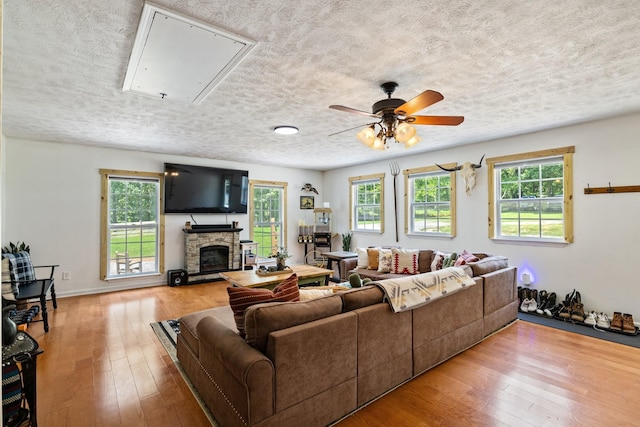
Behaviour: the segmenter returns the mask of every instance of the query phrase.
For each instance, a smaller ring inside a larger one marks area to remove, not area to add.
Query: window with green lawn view
[[[490,222],[496,225],[489,232],[496,238],[545,241],[572,242],[572,160],[573,146],[565,149],[557,149],[492,159],[487,163],[494,180],[493,193],[490,197],[491,211],[496,219]]]
[[[161,174],[101,170],[103,182],[102,212],[101,275],[102,279],[109,279],[141,275],[158,274],[163,270],[161,263],[162,229],[162,216],[160,212],[160,186]]]
[[[408,190],[405,208],[409,216],[408,226],[410,234],[438,235],[451,237],[455,236],[455,173],[443,171],[439,168],[434,166],[405,171],[405,186]]]
[[[250,226],[250,233],[253,241],[258,243],[258,257],[262,258],[266,258],[277,251],[278,247],[286,246],[286,218],[287,182],[281,182],[250,180],[249,189],[252,198],[250,202],[250,217],[252,219]]]
[[[350,195],[350,204],[351,208],[350,223],[350,229],[356,231],[384,232],[384,173],[364,176],[354,177],[350,177],[349,180],[351,190]]]

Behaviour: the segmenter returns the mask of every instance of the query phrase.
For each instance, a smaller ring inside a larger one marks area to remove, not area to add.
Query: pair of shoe
[[[534,299],[528,298],[526,298],[521,302],[520,306],[520,310],[524,312],[535,312],[537,308],[538,304],[537,303]]]
[[[548,293],[544,290],[540,292],[540,303],[535,311],[539,314],[543,314],[552,317],[553,315],[551,310],[555,307],[556,303],[556,293],[554,292]]]
[[[581,294],[574,289],[571,293],[567,294],[562,304],[563,306],[559,312],[558,316],[565,319],[570,319],[575,321],[584,322],[585,318],[584,306],[581,302]]]
[[[609,329],[611,324],[609,318],[605,313],[602,312],[597,314],[596,321],[596,326],[600,328]]]
[[[636,334],[636,328],[631,314],[618,312],[614,312],[614,314],[610,324],[610,329],[612,330],[621,331],[625,333],[629,333]]]

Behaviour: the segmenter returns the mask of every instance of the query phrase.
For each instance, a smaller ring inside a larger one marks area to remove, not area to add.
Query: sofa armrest
[[[251,424],[273,415],[274,411],[274,378],[275,374],[272,362],[262,353],[249,345],[238,333],[231,330],[215,317],[207,316],[200,320],[197,326],[197,331],[200,341],[199,360],[201,364],[224,394],[227,400],[239,414],[247,417],[246,421]],[[233,377],[234,381],[230,381],[229,375]]]
[[[343,281],[348,281],[349,277],[349,271],[355,269],[357,265],[357,261],[358,259],[354,257],[354,258],[341,259],[339,262],[341,275],[340,279]]]

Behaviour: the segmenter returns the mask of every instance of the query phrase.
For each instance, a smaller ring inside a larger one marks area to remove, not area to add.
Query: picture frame
[[[314,196],[300,196],[300,209],[314,209]]]

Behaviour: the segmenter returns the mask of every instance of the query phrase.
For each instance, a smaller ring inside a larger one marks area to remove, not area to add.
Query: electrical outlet
[[[62,272],[62,280],[70,280],[70,272],[66,271]]]

